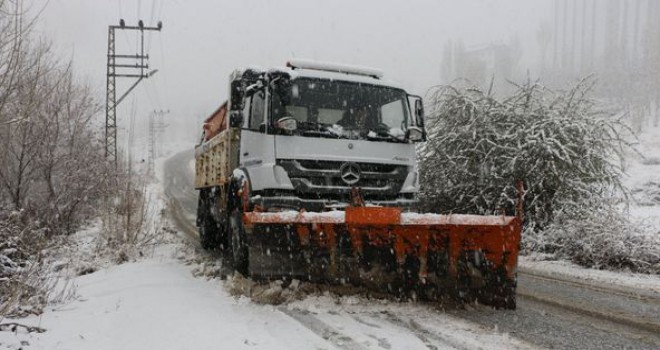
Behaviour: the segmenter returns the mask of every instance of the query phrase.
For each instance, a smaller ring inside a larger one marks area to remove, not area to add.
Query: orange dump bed
[[[209,117],[205,121],[203,125],[204,135],[204,141],[207,141],[215,136],[227,128],[227,102],[225,102]]]

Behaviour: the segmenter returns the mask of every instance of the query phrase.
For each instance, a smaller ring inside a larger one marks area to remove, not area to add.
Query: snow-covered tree
[[[440,86],[430,90],[428,102],[428,141],[420,151],[420,165],[423,209],[439,212],[497,214],[504,210],[512,215],[516,198],[515,184],[519,179],[525,183],[525,222],[532,227],[541,228],[548,226],[559,212],[583,212],[591,207],[604,205],[616,192],[625,194],[616,198],[627,198],[620,182],[622,151],[629,145],[620,134],[624,126],[609,113],[598,108],[597,104],[587,96],[594,82],[586,80],[566,92],[551,91],[536,83],[521,84],[510,97],[500,99],[476,88],[457,88],[450,86]]]

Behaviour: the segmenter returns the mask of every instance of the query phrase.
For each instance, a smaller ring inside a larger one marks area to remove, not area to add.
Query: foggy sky
[[[37,32],[53,42],[55,50],[65,58],[72,58],[79,77],[88,80],[104,103],[108,25],[117,23],[123,17],[128,25],[134,25],[142,18],[147,26],[162,20],[163,32],[150,34],[148,41],[151,68],[160,69],[157,75],[141,83],[134,95],[124,101],[118,111],[120,132],[128,126],[127,119],[134,107],[138,126],[146,123],[148,113],[155,109],[167,109],[171,111],[168,121],[170,128],[196,134],[199,118],[209,114],[226,98],[228,76],[234,68],[257,65],[263,67],[282,66],[290,56],[378,67],[385,71],[385,78],[399,82],[411,93],[423,95],[429,87],[440,83],[440,69],[443,45],[449,40],[462,39],[467,47],[493,43],[506,43],[516,34],[526,50],[521,65],[535,61],[535,37],[539,22],[550,19],[553,2],[546,0],[362,1],[351,0],[323,1],[284,0],[274,1],[240,0],[223,1],[147,0],[138,1],[101,0],[35,0],[32,11],[43,8]],[[117,53],[136,53],[136,33],[117,31]],[[128,80],[119,80],[118,96],[132,83]]]

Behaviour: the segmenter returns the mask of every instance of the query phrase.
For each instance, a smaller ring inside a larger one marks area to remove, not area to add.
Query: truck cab
[[[351,201],[351,188],[358,187],[366,204],[409,208],[414,202],[419,186],[414,143],[425,139],[421,98],[410,95],[394,83],[382,80],[380,71],[374,69],[293,59],[286,68],[265,70],[247,69],[237,71],[232,74],[230,85],[231,92],[229,119],[230,127],[240,128],[238,147],[233,151],[238,162],[231,175],[246,180],[249,205],[265,211],[297,210],[324,211],[343,208]]]

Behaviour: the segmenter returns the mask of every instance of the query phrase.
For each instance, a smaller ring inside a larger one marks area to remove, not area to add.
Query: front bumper
[[[313,199],[303,198],[292,195],[289,196],[286,195],[282,196],[256,196],[250,199],[250,204],[259,206],[267,211],[290,210],[299,210],[303,209],[307,211],[319,212],[337,209],[343,209],[349,205],[349,201],[325,199]],[[372,200],[366,201],[366,205],[382,206],[387,207],[396,207],[400,208],[404,211],[409,211],[418,203],[418,199],[408,198],[398,198],[389,200]]]

